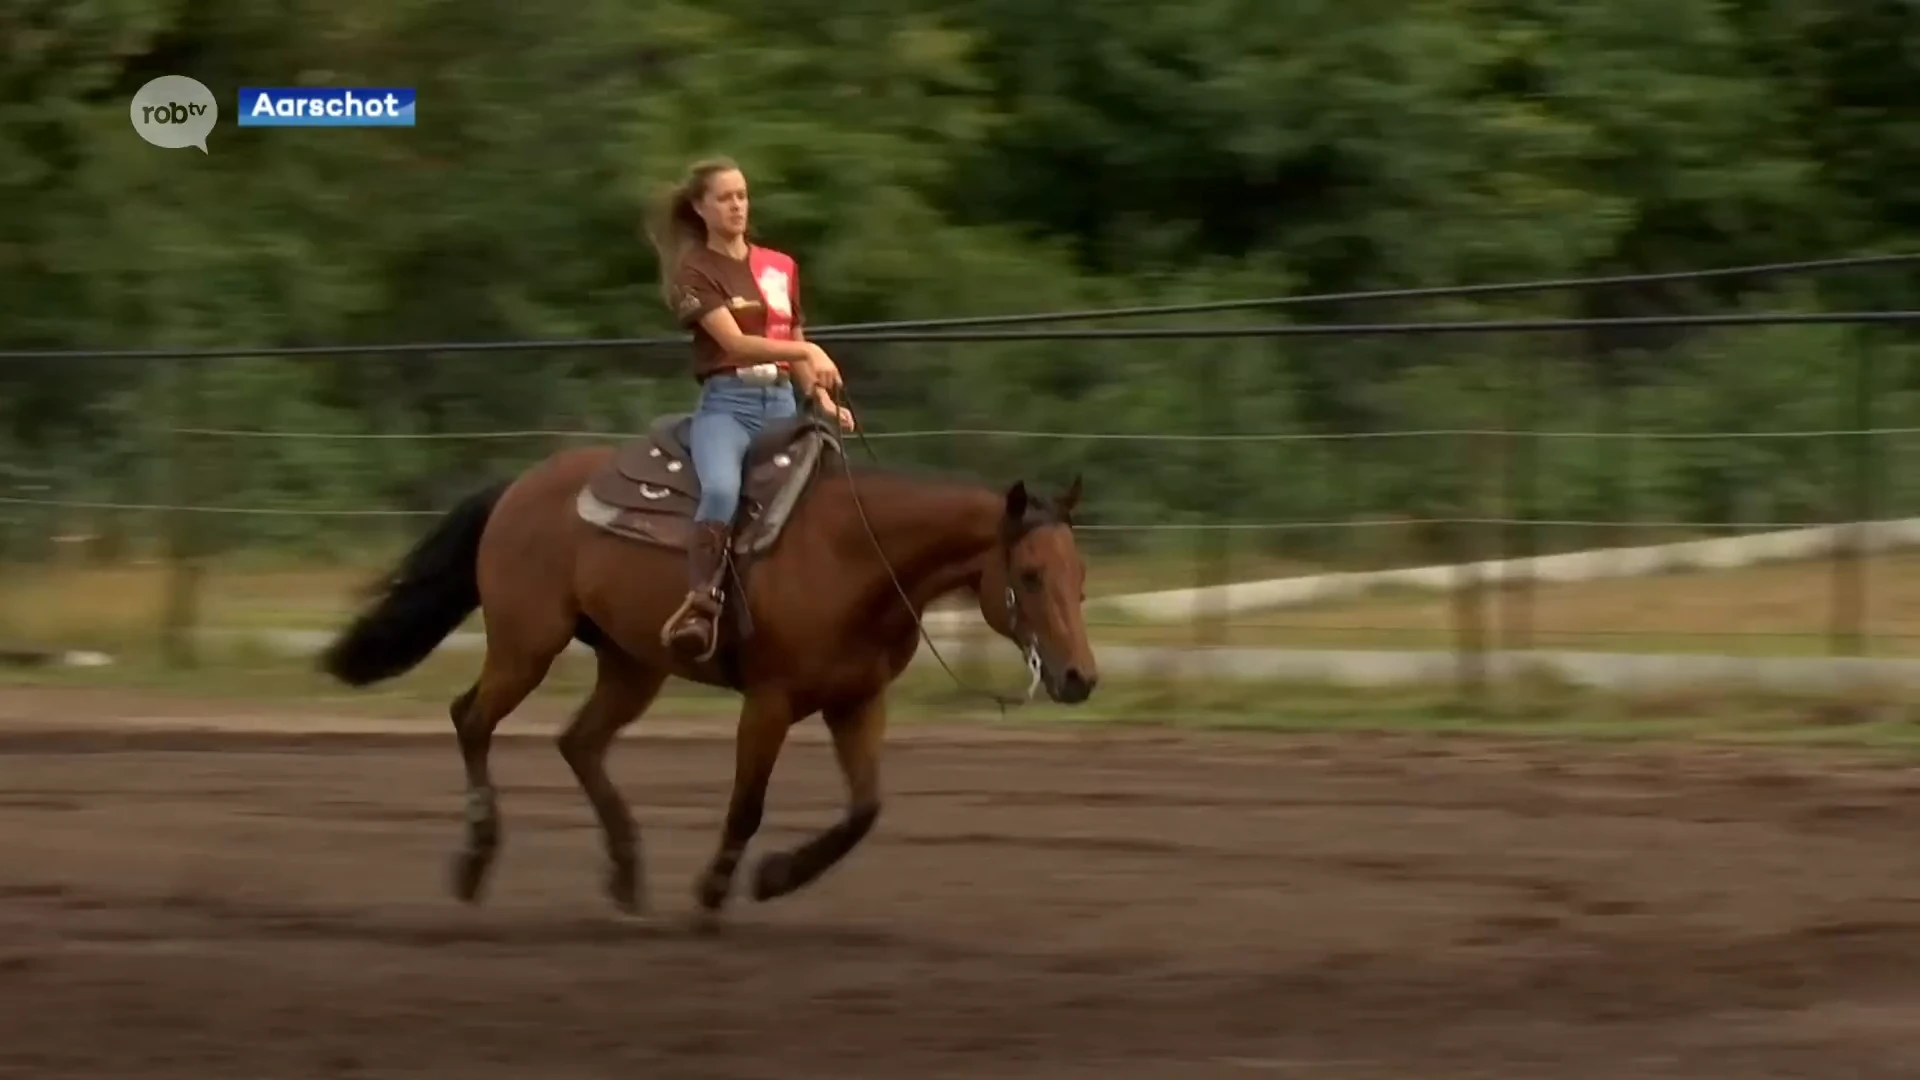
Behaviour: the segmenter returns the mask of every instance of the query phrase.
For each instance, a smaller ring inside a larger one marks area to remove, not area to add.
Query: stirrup
[[[696,616],[695,607],[700,608],[698,615],[706,617],[708,628],[699,653],[691,658],[692,662],[704,663],[712,659],[717,651],[720,634],[720,604],[711,595],[691,590],[662,627],[659,637],[662,645],[676,656],[682,656],[683,645],[674,641],[682,634],[698,634],[698,629],[690,623]]]

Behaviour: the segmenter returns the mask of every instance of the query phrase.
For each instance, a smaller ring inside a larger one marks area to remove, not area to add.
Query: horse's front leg
[[[808,885],[851,853],[872,829],[880,813],[879,760],[886,727],[885,692],[879,692],[854,707],[827,709],[823,714],[848,791],[848,809],[838,822],[790,851],[770,853],[762,858],[755,868],[753,897],[761,901],[784,896]]]
[[[793,707],[784,695],[773,694],[749,695],[742,708],[736,734],[736,767],[731,797],[718,850],[696,885],[696,900],[707,915],[717,913],[729,896],[735,871],[749,841],[761,825],[767,789],[793,719]]]

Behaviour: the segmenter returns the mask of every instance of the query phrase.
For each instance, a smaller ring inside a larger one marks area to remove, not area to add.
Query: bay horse
[[[605,760],[614,737],[648,708],[669,676],[736,691],[741,695],[731,796],[716,852],[694,886],[696,904],[710,917],[726,904],[743,851],[761,824],[767,786],[791,726],[817,712],[822,716],[849,794],[843,817],[796,848],[763,856],[752,877],[752,896],[761,902],[800,890],[847,856],[873,828],[881,810],[880,762],[888,688],[917,653],[928,604],[951,593],[972,591],[987,625],[1022,649],[1035,683],[1061,704],[1085,702],[1098,678],[1082,615],[1085,571],[1071,528],[1081,480],[1053,499],[1035,498],[1021,481],[1004,490],[851,465],[829,423],[810,412],[759,437],[749,451],[722,604],[723,647],[705,664],[683,660],[661,642],[661,628],[685,596],[692,509],[699,492],[685,443],[688,414],[660,417],[647,435],[618,446],[565,449],[458,502],[421,537],[322,655],[321,669],[346,685],[366,686],[414,668],[478,608],[485,628],[485,658],[477,681],[448,707],[466,772],[465,842],[454,860],[452,890],[462,902],[477,903],[501,842],[501,819],[488,762],[495,727],[543,681],[556,658],[576,639],[595,652],[597,672],[590,694],[556,740],[601,825],[607,860],[606,894],[625,913],[649,910],[641,844],[629,807],[606,774]]]

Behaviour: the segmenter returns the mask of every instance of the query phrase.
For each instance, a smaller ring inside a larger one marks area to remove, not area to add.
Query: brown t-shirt
[[[671,290],[674,315],[681,325],[690,328],[693,337],[694,373],[697,380],[742,365],[731,357],[699,322],[706,314],[723,306],[730,309],[743,334],[766,337],[769,318],[767,308],[753,272],[750,258],[735,259],[703,245],[689,250],[681,259]],[[797,280],[788,287],[793,324],[797,331],[804,323]]]

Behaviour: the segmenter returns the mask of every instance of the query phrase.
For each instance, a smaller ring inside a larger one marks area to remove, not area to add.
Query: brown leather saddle
[[[683,552],[690,549],[694,536],[693,515],[701,492],[688,446],[691,413],[675,413],[656,418],[647,433],[620,446],[609,464],[592,476],[576,498],[580,517],[607,532],[655,546]],[[805,414],[770,426],[753,440],[745,458],[740,506],[732,526],[730,547],[737,558],[760,555],[772,550],[827,450],[838,451],[837,431],[820,417]]]

